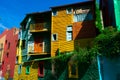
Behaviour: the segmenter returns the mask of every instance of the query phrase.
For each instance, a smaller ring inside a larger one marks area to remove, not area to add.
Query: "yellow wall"
[[[22,70],[20,75],[18,75],[18,65],[16,65],[15,71],[14,80],[34,80],[38,80],[38,62],[27,62],[29,63],[25,62],[22,66]],[[26,66],[27,66],[30,65],[30,74],[26,74]],[[18,79],[18,78],[19,78],[20,79]]]
[[[18,44],[19,42],[19,46],[17,47],[17,51],[16,55],[18,56],[18,64],[15,64],[14,75],[13,79],[15,80],[19,80],[18,69],[19,64],[22,64],[22,51],[21,53],[22,40],[19,40]]]
[[[22,53],[21,48],[22,44],[22,40],[20,40],[19,43],[18,50],[17,48],[18,52],[17,50],[18,60],[18,64],[21,64],[22,62]]]
[[[52,16],[52,29],[51,33],[54,34],[52,33],[57,33],[58,39],[57,37],[57,41],[52,41],[51,46],[51,55],[52,57],[55,56],[55,53],[59,47],[60,51],[60,52],[69,51],[70,51],[74,50],[74,46],[72,45],[74,45],[73,41],[66,41],[66,30],[67,26],[72,25],[73,19],[73,14],[68,14],[66,13],[66,9],[67,8],[58,10],[58,12],[56,16]]]
[[[18,65],[15,65],[14,74],[13,80],[14,78],[14,80],[18,80],[19,79],[18,70]]]
[[[2,62],[3,53],[4,51],[4,47],[6,36],[5,34],[1,39],[0,37],[0,44],[3,44],[3,49],[1,53],[0,51],[0,62]]]

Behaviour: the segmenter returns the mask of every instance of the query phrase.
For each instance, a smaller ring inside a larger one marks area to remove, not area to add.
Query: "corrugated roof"
[[[42,14],[52,12],[50,11],[43,11],[41,12],[36,12],[26,14],[28,15],[33,15],[38,14]]]
[[[52,11],[45,11],[41,12],[35,12],[26,14],[26,16],[22,21],[20,24],[22,24],[32,15],[42,14],[46,13],[50,13]]]

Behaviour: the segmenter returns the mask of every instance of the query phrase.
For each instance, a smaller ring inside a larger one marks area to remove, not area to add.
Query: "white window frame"
[[[57,41],[58,39],[58,34],[57,33],[53,33],[52,36],[52,41]],[[53,35],[56,35],[56,40],[55,40]]]
[[[57,10],[53,10],[52,12],[52,16],[57,16],[58,12]],[[54,12],[55,12],[55,13],[54,14]]]
[[[72,8],[67,8],[66,11],[67,14],[72,14]],[[71,9],[70,13],[69,10],[69,9]]]
[[[73,35],[71,34],[73,34],[72,29],[72,25],[68,26],[67,25],[66,32],[66,39],[67,41],[71,41],[73,39]],[[70,39],[68,38],[71,37]]]

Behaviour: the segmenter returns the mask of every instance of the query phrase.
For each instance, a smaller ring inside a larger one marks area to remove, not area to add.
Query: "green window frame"
[[[27,66],[26,69],[26,74],[30,74],[30,66]]]
[[[22,70],[22,65],[19,65],[18,68],[18,74],[21,74]]]

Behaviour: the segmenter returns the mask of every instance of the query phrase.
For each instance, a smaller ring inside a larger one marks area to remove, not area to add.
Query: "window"
[[[7,40],[5,42],[7,45]]]
[[[57,39],[57,34],[52,34],[52,41],[56,41]]]
[[[56,16],[57,14],[57,10],[53,10],[52,12],[52,16]]]
[[[72,40],[72,26],[68,26],[66,32],[66,40],[68,41]]]
[[[43,77],[44,75],[44,67],[43,62],[40,62],[38,66],[39,66],[38,69],[38,75],[39,77]]]
[[[0,46],[0,50],[2,53],[3,47],[3,43],[1,43]]]
[[[92,12],[86,9],[87,10],[82,10],[81,8],[78,12],[77,9],[75,13],[74,11],[74,22],[85,21],[94,19],[93,18]]]
[[[22,69],[22,65],[19,65],[18,68],[18,74],[21,74]]]
[[[0,48],[3,48],[3,43],[1,43],[0,46]]]
[[[6,54],[7,58],[9,57],[9,53]]]
[[[27,66],[26,69],[26,74],[30,74],[30,66]]]
[[[72,8],[67,8],[66,10],[67,14],[71,14],[72,12]]]
[[[16,65],[18,62],[18,55],[16,58]]]
[[[25,30],[26,28],[27,22],[26,22],[22,25],[22,29]]]
[[[8,44],[8,50],[10,47],[10,41]]]
[[[68,67],[69,71],[68,69],[69,73],[69,78],[78,78],[78,67],[77,62],[72,64],[68,63]]]
[[[74,14],[74,22],[84,21],[88,20],[92,20],[93,18],[92,14],[90,13],[82,13],[80,14]]]

